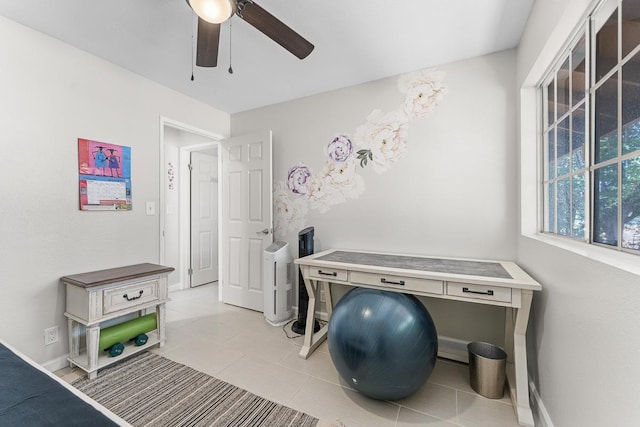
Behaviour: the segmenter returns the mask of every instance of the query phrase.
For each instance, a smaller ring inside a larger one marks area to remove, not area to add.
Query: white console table
[[[125,356],[133,354],[158,344],[162,347],[165,342],[165,304],[168,300],[167,276],[175,268],[146,263],[67,276],[60,278],[66,287],[66,312],[64,313],[68,320],[70,354],[68,360],[72,366],[77,366],[88,373],[90,379],[95,378],[99,369],[119,361]],[[145,345],[137,346],[126,342],[122,357],[111,357],[107,354],[102,354],[99,348],[100,323],[134,313],[142,315],[143,311],[151,308],[156,310],[157,330],[148,333],[149,338]],[[86,351],[80,352],[81,325],[86,326]]]
[[[306,359],[326,338],[328,324],[314,334],[314,310],[321,283],[325,296],[327,313],[331,315],[333,304],[331,297],[330,283],[359,287],[365,287],[429,297],[500,306],[506,308],[505,335],[505,350],[507,354],[507,380],[513,405],[520,425],[534,427],[534,422],[529,400],[526,345],[526,333],[533,291],[540,291],[542,286],[513,262],[428,257],[351,251],[332,249],[294,260],[300,267],[309,297],[304,343],[299,356]]]

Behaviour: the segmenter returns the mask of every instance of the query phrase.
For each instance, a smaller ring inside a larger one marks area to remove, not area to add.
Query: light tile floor
[[[167,303],[167,344],[153,352],[228,382],[263,397],[319,418],[324,426],[367,427],[389,427],[420,426],[514,427],[518,425],[508,394],[499,400],[487,399],[475,393],[469,386],[467,365],[438,358],[434,371],[425,385],[412,396],[395,402],[379,401],[362,396],[341,380],[332,362],[325,341],[306,361],[298,356],[303,337],[289,338],[291,332],[268,324],[261,313],[223,304],[217,300],[218,285],[214,284],[188,290],[169,293],[171,301]]]

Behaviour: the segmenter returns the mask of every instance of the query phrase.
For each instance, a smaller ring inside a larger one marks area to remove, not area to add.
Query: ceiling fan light
[[[234,11],[232,0],[189,0],[189,4],[198,16],[204,20],[211,23],[222,23],[231,17]]]

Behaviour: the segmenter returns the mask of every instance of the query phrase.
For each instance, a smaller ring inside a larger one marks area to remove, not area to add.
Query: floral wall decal
[[[409,119],[401,110],[384,113],[379,110],[374,110],[367,118],[366,123],[358,127],[355,132],[354,138],[358,146],[363,148],[357,152],[362,167],[368,165],[367,160],[370,160],[375,171],[379,173],[385,172],[394,163],[404,156],[407,148]]]
[[[403,111],[410,117],[423,117],[431,113],[442,100],[447,91],[447,87],[444,83],[445,72],[431,69],[419,71],[398,77],[398,87],[401,93],[405,94],[405,100],[403,104]]]
[[[175,174],[173,164],[170,162],[168,162],[167,171],[168,187],[169,191],[174,189],[174,184],[173,182],[175,178]]]
[[[307,186],[307,181],[311,175],[311,171],[309,167],[301,163],[290,168],[287,175],[287,185],[290,191],[295,194],[300,195],[304,195],[308,193]]]
[[[447,91],[447,87],[444,82],[445,72],[428,69],[400,76],[398,80],[398,90],[405,96],[401,105],[395,110],[386,113],[378,109],[373,110],[366,118],[365,122],[356,128],[352,138],[347,134],[338,134],[326,145],[325,152],[327,158],[321,173],[315,173],[306,163],[299,163],[289,168],[286,182],[275,182],[274,197],[275,235],[280,238],[287,232],[304,227],[306,216],[310,210],[316,210],[321,213],[325,213],[334,205],[358,198],[365,190],[365,181],[358,171],[370,165],[376,173],[384,173],[404,156],[408,149],[409,124],[412,119],[425,117],[439,105]]]

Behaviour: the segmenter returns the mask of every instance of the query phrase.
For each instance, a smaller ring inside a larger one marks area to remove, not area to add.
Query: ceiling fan
[[[221,24],[235,14],[257,29],[300,59],[306,58],[314,49],[314,45],[312,44],[252,0],[185,0],[198,16],[197,44],[196,53],[196,65],[203,67],[216,67]]]

